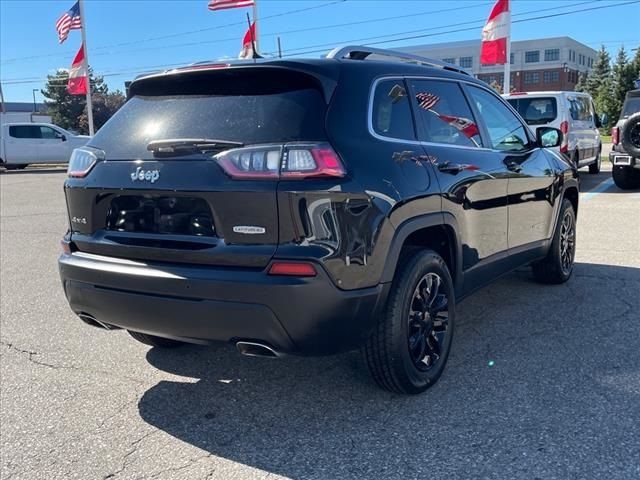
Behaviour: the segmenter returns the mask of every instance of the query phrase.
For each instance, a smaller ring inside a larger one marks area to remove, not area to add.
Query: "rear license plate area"
[[[147,195],[120,195],[113,198],[107,213],[106,228],[110,231],[120,232],[183,235],[211,237],[216,236],[212,213],[209,205],[203,198],[183,196]]]
[[[616,155],[614,156],[613,157],[613,164],[616,165],[627,165],[625,166],[631,165],[631,156],[627,155]]]

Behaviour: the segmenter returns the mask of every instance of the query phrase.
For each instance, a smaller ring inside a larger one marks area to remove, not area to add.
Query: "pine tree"
[[[611,61],[610,56],[603,45],[597,53],[593,66],[593,68],[588,77],[586,83],[586,91],[592,95],[592,98],[604,81],[610,77],[611,69]]]
[[[575,86],[575,91],[582,92],[586,92],[588,76],[588,72],[583,72],[585,73],[579,73],[578,76],[578,80]]]
[[[611,87],[612,97],[611,101],[612,109],[610,113],[610,118],[614,120],[618,119],[622,108],[627,91],[634,89],[634,82],[636,74],[634,63],[630,63],[623,45],[619,50],[613,67],[611,73]]]

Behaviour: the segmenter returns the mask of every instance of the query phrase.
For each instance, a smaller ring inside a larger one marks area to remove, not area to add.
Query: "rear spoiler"
[[[143,75],[136,78],[129,86],[127,94],[127,99],[137,95],[154,95],[169,94],[176,91],[189,90],[189,85],[200,83],[204,89],[215,87],[215,78],[221,79],[228,78],[238,75],[251,75],[257,83],[266,76],[286,78],[286,73],[292,73],[300,78],[304,76],[312,80],[322,92],[327,104],[331,98],[336,87],[340,67],[338,62],[325,62],[321,65],[314,63],[308,63],[269,60],[271,61],[250,61],[223,63],[196,64],[170,70]]]

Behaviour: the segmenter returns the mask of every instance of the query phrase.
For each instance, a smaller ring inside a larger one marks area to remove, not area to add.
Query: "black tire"
[[[614,165],[613,167],[612,174],[614,182],[620,189],[627,190],[631,190],[640,188],[640,171],[635,170],[632,166],[624,166]]]
[[[636,158],[640,158],[640,112],[637,112],[629,117],[623,125],[620,132],[620,140],[625,152]]]
[[[142,343],[153,347],[166,348],[174,348],[182,345],[185,343],[179,341],[165,338],[128,330],[128,333],[136,340]]]
[[[595,162],[589,165],[589,173],[592,174],[597,174],[600,172],[601,168],[601,146],[600,146]]]
[[[392,392],[408,394],[419,394],[437,382],[443,371],[450,351],[455,322],[455,298],[452,280],[447,265],[437,253],[431,250],[422,250],[406,256],[398,268],[390,290],[385,309],[364,348],[365,361],[374,380],[382,388]]]
[[[578,150],[575,150],[571,157],[571,161],[576,170],[579,170],[580,166],[579,163],[579,154]]]
[[[575,256],[576,234],[576,218],[575,211],[571,202],[565,198],[562,202],[554,235],[550,248],[545,258],[532,264],[532,268],[534,277],[538,282],[549,284],[560,284],[566,282],[571,276],[573,269]]]

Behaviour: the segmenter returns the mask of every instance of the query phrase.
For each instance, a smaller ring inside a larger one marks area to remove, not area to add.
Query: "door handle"
[[[509,170],[517,173],[521,172],[523,168],[522,165],[516,162],[509,162],[506,164],[506,168]]]
[[[438,170],[445,173],[457,174],[465,169],[465,165],[458,164],[449,162],[446,162],[442,163],[438,163],[437,166]]]

